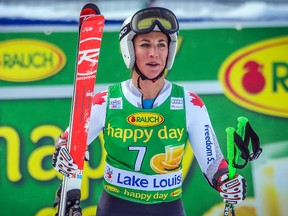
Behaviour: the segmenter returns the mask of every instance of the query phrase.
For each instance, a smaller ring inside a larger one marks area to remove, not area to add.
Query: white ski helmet
[[[161,31],[169,36],[169,45],[168,56],[166,64],[166,69],[171,69],[175,58],[177,46],[177,40],[179,28],[178,20],[177,19],[173,12],[165,8],[157,7],[150,7],[138,11],[133,15],[129,16],[124,22],[121,27],[120,34],[119,36],[121,53],[127,68],[133,68],[135,64],[135,54],[133,42],[133,39],[136,34],[143,34],[148,33],[152,31]]]

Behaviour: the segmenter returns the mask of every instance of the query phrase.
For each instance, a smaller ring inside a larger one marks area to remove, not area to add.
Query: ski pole
[[[234,147],[236,147],[234,143],[234,135],[235,129],[233,127],[229,127],[226,129],[227,137],[227,150],[228,168],[228,175],[229,179],[235,178],[234,177],[236,173],[236,169],[233,165],[235,157],[235,150],[237,153],[237,149]]]
[[[233,179],[236,174],[236,168],[233,166],[235,157],[235,150],[237,153],[236,145],[235,147],[234,141],[234,137],[235,129],[232,127],[228,127],[227,129],[226,127],[227,141],[227,151],[228,169],[228,177],[229,179]],[[225,205],[224,212],[224,216],[228,216],[229,212],[229,210],[231,210],[231,214],[235,216],[234,207],[232,204],[226,203]]]
[[[237,162],[239,158],[240,152],[239,148],[235,145],[234,138],[235,129],[232,127],[228,127],[227,129],[226,127],[227,139],[227,149],[228,169],[228,177],[229,179],[233,179],[235,177],[236,173],[236,169],[233,165]],[[237,129],[236,133],[240,136],[242,140],[244,140],[246,131],[246,125],[248,121],[249,120],[245,117],[238,117],[237,120],[238,120]],[[231,209],[231,214],[234,216],[235,214],[234,208],[233,204],[226,203],[224,210],[224,216],[228,215],[229,209]]]

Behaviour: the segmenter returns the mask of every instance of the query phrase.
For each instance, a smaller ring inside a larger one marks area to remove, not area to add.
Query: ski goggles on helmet
[[[178,20],[173,12],[167,9],[159,7],[153,7],[151,8],[147,8],[140,10],[134,14],[132,18],[131,19],[130,26],[133,31],[137,34],[143,34],[151,32],[155,27],[157,25],[161,31],[167,34],[172,34],[176,32],[178,32],[179,28]]]

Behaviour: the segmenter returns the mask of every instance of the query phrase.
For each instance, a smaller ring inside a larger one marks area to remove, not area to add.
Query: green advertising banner
[[[223,153],[227,155],[226,144],[226,127],[237,127],[237,117],[242,116],[247,117],[260,138],[263,149],[263,153],[257,161],[250,163],[242,170],[236,170],[247,179],[248,185],[247,199],[236,207],[236,216],[257,215],[287,215],[288,189],[287,183],[288,175],[288,60],[288,26],[269,27],[261,26],[236,28],[223,26],[215,28],[185,28],[180,31],[178,49],[174,66],[166,75],[169,80],[182,85],[199,94],[206,105]],[[52,168],[51,161],[55,140],[69,123],[72,89],[74,76],[77,38],[77,29],[64,28],[60,30],[47,30],[40,29],[31,31],[1,31],[0,36],[0,162],[1,166],[0,179],[0,200],[2,204],[1,215],[30,215],[43,216],[54,215],[53,203],[56,191],[61,181],[61,176]],[[197,215],[214,216],[223,215],[224,205],[217,191],[211,188],[205,179],[190,148],[187,144],[184,160],[183,200],[187,216]],[[86,162],[83,179],[82,200],[83,215],[95,215],[97,204],[102,187],[105,154],[102,134],[89,146],[90,161]],[[129,78],[131,72],[126,69],[119,50],[118,31],[104,31],[97,78],[96,90],[100,91],[109,85]]]

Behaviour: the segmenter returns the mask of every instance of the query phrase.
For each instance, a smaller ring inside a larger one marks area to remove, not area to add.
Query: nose
[[[152,57],[157,57],[158,55],[157,46],[151,46],[149,50],[149,56]]]

